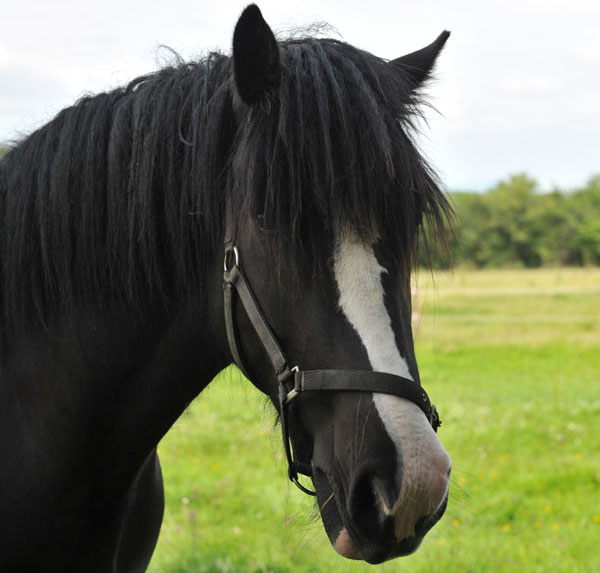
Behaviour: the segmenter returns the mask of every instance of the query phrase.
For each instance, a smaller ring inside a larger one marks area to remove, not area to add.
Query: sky
[[[328,22],[335,36],[381,57],[394,58],[428,45],[445,28],[453,33],[438,61],[436,78],[427,89],[435,110],[428,110],[418,143],[450,189],[482,191],[513,174],[525,172],[537,179],[542,190],[577,188],[594,174],[600,174],[600,0],[336,0],[258,0],[263,16],[281,38],[290,30],[316,22]],[[56,113],[84,95],[114,88],[169,61],[168,45],[186,59],[194,59],[215,48],[229,54],[233,27],[247,2],[231,0],[173,0],[158,2],[136,0],[68,1],[17,0],[1,10],[0,29],[0,141],[19,139],[51,119]]]

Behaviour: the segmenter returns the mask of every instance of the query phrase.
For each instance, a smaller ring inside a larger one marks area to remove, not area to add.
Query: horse
[[[441,238],[451,209],[437,177],[414,143],[414,128],[424,102],[422,90],[450,33],[445,31],[430,46],[394,60],[384,60],[336,39],[308,36],[278,41],[256,5],[249,5],[236,23],[231,56],[215,51],[192,63],[178,61],[111,91],[84,97],[13,147],[0,161],[0,278],[2,317],[0,332],[0,497],[1,571],[144,571],[153,553],[163,516],[164,492],[156,446],[182,412],[222,369],[235,362],[272,403],[280,420],[290,480],[316,499],[324,527],[334,549],[344,557],[377,563],[413,552],[446,509],[451,461],[436,434],[439,418],[420,382],[411,331],[410,274],[422,227]]]

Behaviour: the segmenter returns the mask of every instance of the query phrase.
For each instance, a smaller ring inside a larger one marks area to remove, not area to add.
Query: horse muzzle
[[[398,504],[396,509],[391,511],[382,498],[375,485],[364,482],[351,489],[350,495],[345,496],[339,487],[333,486],[323,473],[316,471],[314,479],[320,511],[324,526],[334,548],[340,555],[350,559],[360,559],[374,565],[398,557],[410,554],[417,550],[426,534],[442,516],[445,511],[448,499],[447,487],[429,494],[423,489],[422,495]],[[427,514],[416,516],[421,512],[414,507],[430,507],[437,503],[433,510],[426,509]]]
[[[313,480],[323,524],[333,546],[338,553],[350,559],[361,559],[373,564],[415,552],[426,534],[442,516],[447,506],[451,460],[433,433],[428,437],[426,450],[406,447],[406,455],[402,456],[386,436],[368,431],[364,435],[358,434],[351,440],[327,440],[328,444],[337,443],[328,459],[316,441],[313,462]],[[419,457],[409,456],[412,451],[419,451]]]

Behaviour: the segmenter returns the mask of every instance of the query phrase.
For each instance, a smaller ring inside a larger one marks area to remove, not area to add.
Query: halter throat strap
[[[317,495],[302,485],[298,480],[298,473],[313,477],[310,462],[301,461],[295,458],[289,434],[288,421],[288,409],[291,402],[304,392],[325,391],[364,392],[374,392],[394,395],[409,400],[421,408],[435,431],[442,424],[436,409],[431,403],[424,389],[415,381],[394,374],[364,370],[312,370],[304,371],[296,367],[291,368],[279,343],[268,323],[241,267],[239,253],[232,240],[226,241],[224,268],[224,310],[226,331],[231,354],[236,364],[247,378],[252,379],[243,359],[235,319],[235,310],[236,298],[240,301],[269,358],[279,389],[280,420],[284,447],[288,463],[288,475],[291,481],[307,494]],[[230,230],[226,234],[231,237]]]

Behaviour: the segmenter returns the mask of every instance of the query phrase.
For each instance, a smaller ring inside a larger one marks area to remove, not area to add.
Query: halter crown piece
[[[226,217],[224,270],[224,308],[226,332],[231,353],[236,364],[247,378],[251,379],[241,355],[234,315],[235,294],[237,295],[270,360],[279,389],[280,420],[284,447],[288,464],[288,477],[301,490],[310,495],[317,494],[302,485],[297,478],[299,474],[312,477],[311,463],[302,462],[294,457],[288,429],[288,409],[290,403],[304,392],[322,391],[363,392],[376,392],[394,395],[411,401],[422,409],[435,432],[441,424],[436,408],[430,401],[424,389],[414,381],[394,374],[364,370],[301,370],[297,367],[290,367],[286,358],[256,299],[247,279],[242,270],[239,251],[234,244],[231,203],[227,200]]]

